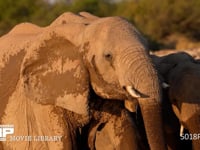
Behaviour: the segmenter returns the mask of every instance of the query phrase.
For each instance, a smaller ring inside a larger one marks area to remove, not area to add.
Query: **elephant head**
[[[97,94],[104,98],[109,99],[128,99],[133,101],[135,98],[138,99],[142,111],[148,138],[151,149],[157,149],[156,143],[150,141],[154,138],[151,137],[154,136],[155,141],[159,140],[163,140],[162,138],[152,134],[153,131],[149,131],[155,127],[160,129],[160,125],[156,124],[152,125],[149,120],[148,114],[155,115],[157,121],[161,122],[159,106],[160,93],[159,88],[158,82],[157,75],[154,69],[147,53],[147,48],[145,44],[145,41],[137,30],[131,25],[126,21],[118,17],[113,17],[111,18],[106,18],[100,19],[88,26],[84,34],[87,38],[84,38],[84,44],[82,50],[84,57],[85,63],[89,71],[91,83],[92,87]],[[162,131],[158,132],[162,134]]]
[[[82,116],[78,123],[84,125],[89,119],[89,111],[88,102],[91,90],[92,90],[99,96],[106,99],[113,99],[133,101],[137,99],[141,109],[143,117],[148,140],[151,149],[158,150],[166,148],[163,132],[163,127],[161,115],[160,96],[160,91],[157,74],[148,55],[146,43],[141,34],[137,31],[135,27],[125,20],[119,17],[113,17],[99,18],[87,13],[83,13],[79,16],[70,13],[70,18],[68,12],[60,17],[48,27],[43,28],[33,39],[30,39],[28,47],[23,47],[26,53],[21,64],[18,84],[20,91],[24,94],[26,98],[43,105],[53,105],[58,106],[76,113]]]
[[[170,70],[178,64],[182,62],[193,62],[195,61],[193,57],[187,53],[185,52],[175,52],[177,53],[173,53],[166,55],[160,57],[155,55],[151,55],[151,58],[156,68],[156,70],[158,70],[160,76],[162,81],[168,77],[166,76]]]

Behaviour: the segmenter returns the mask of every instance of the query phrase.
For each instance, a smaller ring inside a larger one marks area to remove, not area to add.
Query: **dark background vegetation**
[[[122,16],[126,18],[136,26],[146,37],[149,41],[151,50],[152,49],[173,48],[177,48],[178,39],[186,39],[184,42],[198,43],[200,39],[200,0],[123,0],[119,1],[113,0],[54,0],[54,4],[49,0],[0,0],[0,35],[7,33],[12,27],[18,23],[23,22],[31,22],[41,26],[45,26],[51,23],[53,20],[64,12],[69,11],[76,13],[82,11],[87,11],[96,15],[101,16],[116,16],[114,15]]]

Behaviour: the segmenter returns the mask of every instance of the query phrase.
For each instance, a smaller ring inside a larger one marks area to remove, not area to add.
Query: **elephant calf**
[[[108,101],[98,97],[96,97],[90,102],[91,114],[92,118],[89,125],[88,126],[88,144],[90,149],[93,150],[115,150],[113,149],[118,150],[124,149],[129,150],[144,150],[148,149],[148,146],[146,142],[146,145],[145,145],[139,132],[138,128],[136,124],[135,116],[129,112],[125,109],[122,101]]]

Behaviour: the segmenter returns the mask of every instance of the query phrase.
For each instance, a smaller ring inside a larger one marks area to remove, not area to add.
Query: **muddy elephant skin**
[[[148,141],[149,145],[152,150],[164,150],[166,147],[163,130],[163,124],[161,115],[160,92],[160,88],[157,74],[153,66],[148,53],[146,43],[143,37],[132,24],[120,17],[109,17],[101,18],[84,12],[77,15],[70,13],[65,13],[59,17],[50,25],[46,27],[41,27],[28,23],[19,24],[8,33],[0,38],[0,71],[1,75],[0,86],[0,99],[1,103],[0,116],[0,124],[12,124],[16,127],[14,135],[46,135],[50,136],[57,135],[62,135],[62,140],[58,142],[41,142],[39,143],[31,141],[25,142],[13,142],[7,141],[3,143],[4,148],[17,149],[76,149],[76,142],[71,137],[76,129],[88,123],[90,118],[88,101],[89,102],[91,88],[99,96],[105,99],[127,100],[131,103],[137,99],[141,109]],[[76,123],[69,121],[74,119],[65,117],[67,111],[77,114],[78,118]]]

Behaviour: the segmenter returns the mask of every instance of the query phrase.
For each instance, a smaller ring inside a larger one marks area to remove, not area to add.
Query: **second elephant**
[[[193,57],[188,54],[184,52],[180,52],[182,53],[176,53],[168,55],[162,57],[152,56],[152,57],[157,68],[162,78],[160,78],[169,84],[169,88],[165,90],[169,91],[167,92],[169,93],[165,95],[165,101],[169,100],[172,105],[173,110],[178,118],[180,123],[184,128],[188,129],[190,134],[186,133],[181,135],[180,140],[192,140],[193,149],[195,150],[200,149],[200,143],[198,138],[198,133],[200,133],[200,119],[199,121],[200,113],[200,96],[199,92],[200,88],[200,64]]]
[[[125,109],[122,101],[107,101],[107,100],[96,97],[97,98],[93,98],[91,102],[90,100],[90,105],[92,117],[90,122],[88,126],[88,143],[91,150],[120,150],[124,149],[129,150],[144,150],[148,149],[147,141],[146,143],[142,141],[142,137],[136,124],[136,122],[135,113],[131,113],[129,112]]]
[[[168,76],[169,80],[170,89],[169,90],[169,98],[172,104],[173,109],[176,115],[179,119],[181,124],[187,129],[189,130],[190,134],[188,135],[181,135],[181,139],[185,140],[189,139],[192,140],[193,145],[193,149],[196,150],[200,149],[200,134],[199,136],[200,130],[200,92],[199,94],[200,86],[200,64],[190,63],[192,62],[185,62],[187,63],[182,63],[178,64],[175,68],[170,71]]]

